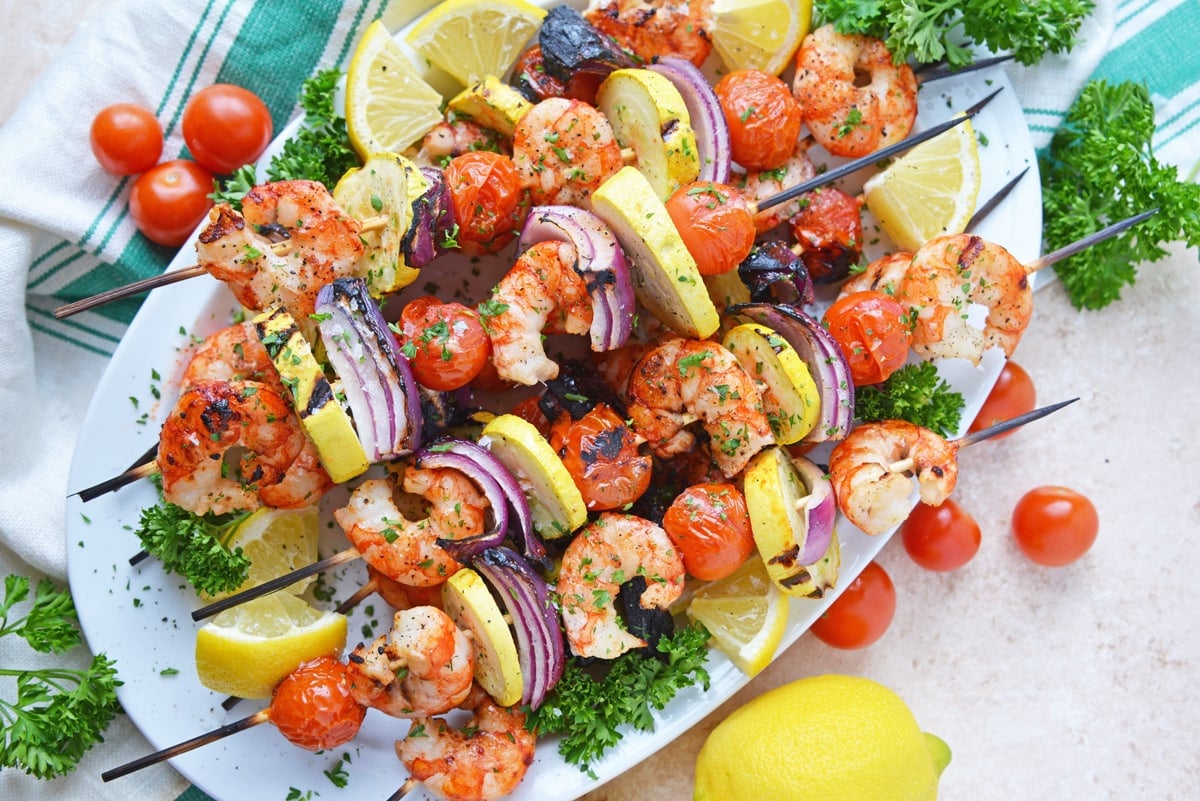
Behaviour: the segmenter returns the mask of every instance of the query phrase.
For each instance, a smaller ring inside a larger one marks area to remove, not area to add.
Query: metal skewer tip
[[[195,610],[190,614],[194,621],[200,621],[253,599],[282,589],[299,580],[360,557],[360,553],[351,547],[324,559],[278,577]]]
[[[1149,218],[1158,212],[1159,208],[1154,208],[1112,224],[1096,232],[1045,255],[1026,265],[1027,273],[1031,274],[1052,265],[1102,241],[1118,235]]]
[[[954,441],[960,447],[965,447],[1002,434],[1031,422],[1042,418],[1078,401],[1078,397],[1030,411],[1026,413],[965,436]]]
[[[1015,188],[1029,171],[1029,167],[1026,167],[976,210],[966,225],[966,230],[970,230],[974,227],[997,207]]]
[[[971,64],[958,67],[942,62],[924,65],[913,70],[920,86],[942,78],[966,74],[985,69],[1011,60],[1015,57],[1010,54],[991,57],[977,61]]]

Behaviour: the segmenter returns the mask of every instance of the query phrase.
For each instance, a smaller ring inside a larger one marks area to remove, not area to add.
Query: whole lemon
[[[838,675],[826,675],[801,679],[762,694],[734,712],[711,732],[700,752],[696,765],[694,801],[759,801],[769,799],[840,801],[931,801],[936,798],[939,776],[950,760],[950,749],[939,738],[922,732],[904,701],[890,689],[869,679]]]

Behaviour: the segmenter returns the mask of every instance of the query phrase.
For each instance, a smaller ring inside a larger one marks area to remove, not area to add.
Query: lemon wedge
[[[240,548],[250,564],[246,581],[236,589],[204,597],[209,600],[217,600],[258,585],[312,563],[318,559],[319,511],[315,506],[303,509],[289,510],[261,507],[236,526],[223,544],[231,551]],[[300,580],[283,590],[298,595],[315,581],[315,576]]]
[[[437,5],[415,24],[405,40],[424,57],[468,86],[489,75],[502,76],[507,72],[539,27],[547,11],[522,0],[450,0]]]
[[[370,293],[377,297],[396,292],[416,280],[420,270],[406,265],[401,245],[412,220],[412,194],[408,187],[410,180],[425,186],[425,180],[415,164],[398,153],[369,154],[362,167],[348,170],[333,189],[333,198],[347,213],[359,220],[382,216],[383,226],[361,232],[364,251],[359,263],[359,274],[365,276]]]
[[[689,603],[686,613],[690,620],[704,623],[717,647],[731,659],[737,667],[749,676],[754,676],[770,663],[783,637],[788,618],[788,599],[769,578],[761,559],[752,555],[739,569],[729,576],[698,588]]]
[[[915,147],[866,182],[863,191],[866,205],[878,220],[884,231],[901,250],[914,251],[936,236],[963,232],[975,209],[981,182],[981,173],[976,138],[971,122],[967,120],[942,134]]]
[[[484,427],[478,443],[488,450],[511,471],[529,500],[534,527],[544,538],[551,539],[567,536],[587,520],[587,510],[581,494],[560,458],[534,425],[515,415],[502,414],[489,421]]]
[[[287,593],[272,593],[249,601],[219,614],[197,631],[195,654],[196,668],[201,684],[216,692],[244,698],[268,698],[281,680],[303,663],[323,655],[340,653],[346,643],[347,621],[344,615],[316,609],[302,599]]]
[[[756,69],[778,76],[788,65],[810,28],[812,12],[812,0],[713,0],[710,32],[714,47],[726,67],[731,70]]]
[[[452,575],[442,586],[441,596],[444,609],[459,628],[471,634],[475,660],[475,679],[498,705],[508,707],[520,702],[523,691],[523,676],[515,640],[495,599],[478,573],[469,568],[463,568]]]
[[[359,43],[348,68],[346,83],[346,114],[348,133],[352,146],[364,160],[373,153],[402,151],[420,139],[431,127],[442,119],[441,111],[442,95],[421,78],[401,46],[392,37],[381,21],[377,20],[368,27]]]
[[[735,327],[725,335],[722,344],[733,353],[743,367],[761,389],[764,407],[776,441],[780,444],[792,444],[798,442],[813,429],[818,420],[820,408],[820,396],[808,366],[790,344],[771,329],[755,323],[746,323]]]

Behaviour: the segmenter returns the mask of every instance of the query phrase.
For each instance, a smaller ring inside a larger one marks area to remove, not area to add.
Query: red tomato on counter
[[[131,103],[118,103],[102,109],[93,120],[90,131],[90,141],[93,154],[104,169],[116,175],[133,175],[144,172],[154,166],[160,158],[164,144],[162,127],[150,109]]]
[[[1012,516],[1012,533],[1019,548],[1028,558],[1041,565],[1054,567],[1068,565],[1078,560],[1090,549],[1098,534],[1099,520],[1096,508],[1088,498],[1068,488],[1056,486],[1042,486],[1029,491],[1017,503]]]
[[[886,632],[894,616],[896,604],[895,589],[890,577],[881,565],[872,561],[815,622],[810,629],[822,642],[839,649],[859,649],[873,644]]]
[[[208,195],[214,191],[214,180],[211,174],[193,161],[173,160],[159,164],[141,175],[132,186],[129,201],[130,214],[139,230],[150,240],[164,246],[177,247],[183,244],[200,223],[213,204]]]
[[[1004,366],[983,405],[968,429],[969,433],[974,433],[1033,410],[1036,405],[1036,392],[1032,379],[1025,370],[1012,361],[1007,361]],[[1011,436],[1018,428],[995,437],[996,440]]]
[[[935,507],[919,502],[900,529],[901,540],[907,553],[920,566],[932,571],[951,571],[963,566],[975,556],[981,546],[981,531],[978,523],[953,500],[948,498],[940,505]]]
[[[189,151],[196,162],[214,174],[226,175],[257,159],[271,142],[273,126],[269,110],[257,95],[239,86],[228,84],[215,84],[200,90],[187,102],[182,119],[181,130]]]

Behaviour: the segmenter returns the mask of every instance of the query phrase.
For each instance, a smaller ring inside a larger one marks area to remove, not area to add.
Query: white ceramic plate
[[[85,504],[72,496],[66,505],[70,584],[90,647],[115,659],[124,684],[118,694],[126,712],[156,749],[170,746],[255,711],[262,703],[244,702],[228,714],[220,707],[223,698],[199,685],[192,662],[196,624],[189,613],[202,604],[180,578],[165,574],[153,559],[133,568],[127,560],[141,548],[132,532],[142,508],[157,502],[152,484],[143,481]],[[175,395],[171,388],[193,340],[228,324],[237,305],[222,285],[206,277],[155,290],[142,308],[113,357],[84,420],[69,480],[74,491],[118,474],[155,443],[160,423]],[[405,733],[408,723],[371,711],[357,739],[345,747],[315,754],[291,746],[268,723],[176,758],[171,764],[217,801],[253,798],[284,801],[292,787],[335,799],[340,793],[324,774],[348,754],[349,791],[358,799],[385,799],[405,781],[405,771],[393,752],[393,742]],[[1002,86],[1005,90],[977,117],[976,128],[988,143],[981,148],[984,199],[1024,167],[1033,168],[1005,203],[974,231],[1004,245],[1023,261],[1037,257],[1041,239],[1041,206],[1035,156],[1014,91],[1002,70],[994,69],[959,78],[945,79],[921,89],[918,128],[934,124]],[[706,716],[749,680],[714,650],[708,666],[712,681],[709,691],[686,689],[656,719],[653,733],[627,732],[622,742],[593,767],[598,780],[561,761],[553,741],[541,742],[529,773],[512,798],[564,801],[580,796],[650,756]],[[472,276],[479,264],[447,258],[428,267],[414,290],[422,291],[427,280],[439,285],[441,292],[481,300],[506,265],[498,260]],[[1002,355],[993,350],[978,369],[960,361],[938,366],[942,373],[968,399],[963,420],[972,420],[1002,365]],[[841,522],[838,529],[843,544],[839,587],[845,587],[886,542],[888,535],[870,538]],[[351,613],[350,646],[364,638],[363,626],[383,632],[391,616],[376,597]],[[835,595],[820,601],[795,599],[782,650],[802,635]],[[363,567],[353,564],[325,578],[342,600],[364,580]],[[346,546],[340,531],[331,523],[322,529],[322,555]],[[173,268],[195,261],[191,244],[184,246]],[[322,503],[326,516],[345,495],[335,492]]]

